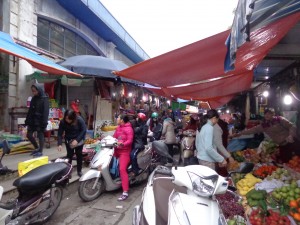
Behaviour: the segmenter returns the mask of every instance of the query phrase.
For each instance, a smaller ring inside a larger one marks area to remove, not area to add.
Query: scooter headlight
[[[205,197],[212,196],[215,190],[216,184],[218,180],[219,176],[217,175],[218,174],[205,177],[206,176],[200,176],[194,173],[190,172],[188,172],[188,174],[191,180],[194,193],[198,194],[197,195]]]

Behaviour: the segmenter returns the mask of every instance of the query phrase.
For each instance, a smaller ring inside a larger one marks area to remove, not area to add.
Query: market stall
[[[228,169],[233,170],[239,167],[242,162],[253,162],[255,165],[251,173],[244,174],[236,173],[232,175],[231,184],[237,188],[237,193],[242,198],[237,198],[228,193],[216,197],[217,198],[225,216],[228,224],[242,225],[243,224],[251,225],[294,224],[300,224],[300,156],[294,156],[286,163],[282,164],[278,163],[277,158],[278,146],[274,143],[270,141],[263,141],[259,149],[248,149],[234,152],[232,155],[236,161]]]

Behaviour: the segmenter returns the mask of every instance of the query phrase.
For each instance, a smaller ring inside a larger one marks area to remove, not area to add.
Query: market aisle
[[[33,158],[30,154],[30,152],[28,152],[26,153],[6,155],[5,155],[2,160],[2,164],[12,170],[17,170],[18,168],[18,163],[21,162],[32,159]],[[53,145],[49,148],[44,148],[43,153],[44,156],[48,156],[49,158],[49,160],[52,160],[61,157],[65,157],[66,155],[66,151],[64,151],[58,152],[57,147],[56,145],[52,144]],[[74,161],[73,164],[76,164],[76,161]]]

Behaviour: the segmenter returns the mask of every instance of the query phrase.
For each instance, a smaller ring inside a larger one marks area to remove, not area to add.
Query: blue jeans
[[[138,153],[143,149],[133,149],[131,152],[130,156],[131,160],[132,170],[135,174],[138,174],[139,170],[137,159],[137,157]]]

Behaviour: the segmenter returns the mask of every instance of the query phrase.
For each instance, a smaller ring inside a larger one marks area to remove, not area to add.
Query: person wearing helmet
[[[150,139],[151,141],[158,140],[160,139],[162,131],[162,125],[159,120],[159,116],[157,112],[153,112],[151,115],[151,118],[148,119],[147,124],[149,128],[149,136],[151,137]]]
[[[189,130],[189,129],[197,131],[196,130],[198,129],[198,125],[199,117],[196,115],[191,115],[190,118],[189,122],[185,128],[183,129],[185,130]]]
[[[134,132],[133,148],[131,152],[131,157],[132,171],[130,174],[130,176],[134,176],[138,174],[139,170],[138,164],[137,161],[137,156],[140,151],[144,150],[145,146],[147,143],[148,126],[146,124],[146,115],[143,113],[138,113],[137,116],[136,126],[134,128],[133,126]]]

